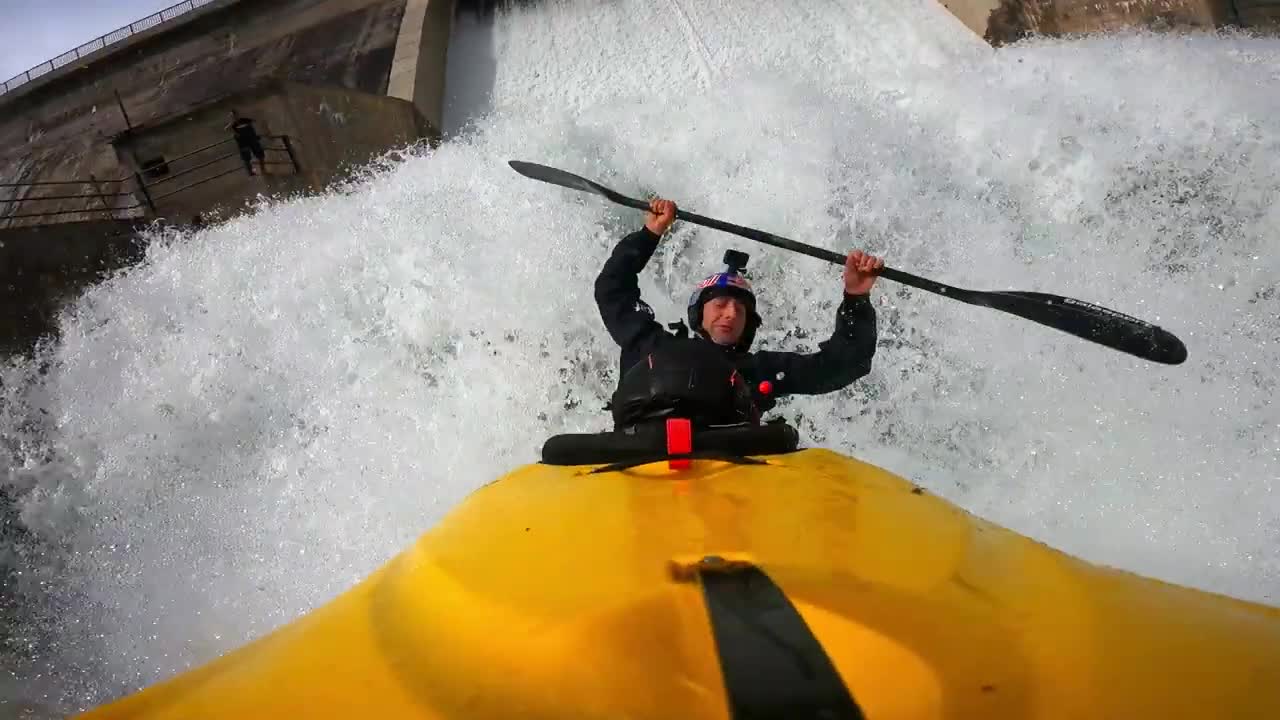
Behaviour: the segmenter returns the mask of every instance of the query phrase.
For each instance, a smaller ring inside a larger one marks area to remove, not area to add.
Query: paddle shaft
[[[683,210],[677,209],[676,219],[702,225],[745,237],[763,243],[809,256],[841,266],[845,265],[846,257],[836,252],[820,248],[753,228],[737,225]],[[972,302],[974,293],[886,266],[876,272],[879,276],[964,302]],[[612,198],[621,204],[648,211],[649,203],[620,195]]]
[[[980,291],[961,289],[888,267],[878,270],[878,275],[958,301],[1005,312],[1117,350],[1165,364],[1180,364],[1188,357],[1185,345],[1167,330],[1103,307],[1066,297],[1043,293],[1015,291]],[[722,221],[677,209],[676,218],[716,229],[843,266],[847,260],[844,256],[767,232]],[[512,160],[508,164],[516,171],[528,177],[572,189],[600,195],[615,203],[649,212],[649,202],[628,197],[599,184],[565,171],[534,163]]]

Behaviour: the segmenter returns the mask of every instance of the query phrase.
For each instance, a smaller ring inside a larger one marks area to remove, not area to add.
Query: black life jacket
[[[706,340],[698,338],[673,338],[660,344],[625,372],[612,399],[610,407],[616,426],[620,428],[669,417],[688,418],[696,428],[758,422],[759,414],[746,381],[721,348]]]

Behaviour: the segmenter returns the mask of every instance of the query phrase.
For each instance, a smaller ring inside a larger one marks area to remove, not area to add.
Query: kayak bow
[[[763,465],[694,459],[687,470],[671,470],[665,461],[594,475],[590,466],[527,465],[479,489],[405,551],[351,590],[309,614],[220,659],[84,715],[92,720],[250,717],[545,718],[652,718],[807,717],[895,719],[956,718],[1200,717],[1280,718],[1280,610],[1089,564],[978,518],[884,470],[827,450],[812,449],[759,457]]]

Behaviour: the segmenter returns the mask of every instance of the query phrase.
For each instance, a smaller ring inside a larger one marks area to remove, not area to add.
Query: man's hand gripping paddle
[[[885,266],[878,274],[883,277],[935,293],[968,304],[996,309],[1150,361],[1172,365],[1182,364],[1187,358],[1187,348],[1176,336],[1159,327],[1116,311],[1075,299],[1045,293],[1018,291],[979,291],[957,288]],[[615,203],[647,211],[650,203],[622,195],[608,188],[568,172],[539,164],[512,160],[508,164],[520,174],[536,180],[602,196]],[[676,218],[727,232],[844,266],[846,256],[756,229],[740,226],[677,209]]]

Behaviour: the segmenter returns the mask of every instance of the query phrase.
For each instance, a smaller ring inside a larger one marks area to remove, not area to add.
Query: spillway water
[[[804,442],[853,454],[911,478],[970,511],[1090,560],[1244,598],[1280,605],[1280,413],[1273,398],[1280,373],[1280,254],[1280,42],[1237,35],[1123,35],[1066,41],[1041,40],[993,52],[930,0],[729,2],[548,0],[481,20],[463,13],[450,52],[445,145],[392,156],[358,182],[319,197],[265,204],[254,213],[198,233],[158,239],[144,263],[94,288],[64,317],[60,342],[0,370],[0,434],[11,515],[3,562],[7,594],[0,696],[58,713],[100,702],[217,656],[331,598],[392,556],[473,489],[536,454],[550,433],[605,429],[617,355],[594,309],[590,283],[614,241],[641,223],[640,213],[519,177],[505,163],[516,158],[567,168],[635,196],[660,192],[690,210],[842,251],[860,246],[886,258],[889,265],[966,288],[1053,291],[1156,321],[1185,340],[1191,356],[1181,367],[1157,366],[1024,321],[881,281],[874,292],[881,338],[873,373],[841,393],[788,400],[776,411],[799,424]],[[757,347],[813,349],[830,329],[840,286],[837,267],[679,222],[643,275],[642,290],[663,320],[678,320],[690,287],[730,246],[748,251],[766,322]]]

